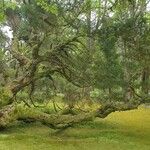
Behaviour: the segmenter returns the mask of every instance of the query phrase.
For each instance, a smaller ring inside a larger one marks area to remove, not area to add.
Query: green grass
[[[95,122],[89,122],[85,124],[77,125],[75,127],[66,129],[66,130],[59,132],[53,130],[38,123],[28,124],[22,124],[16,125],[5,130],[0,132],[0,150],[59,150],[150,150],[150,109],[146,109],[140,108],[141,109],[124,112],[117,112],[113,113],[105,119],[101,120],[102,119],[96,119]]]

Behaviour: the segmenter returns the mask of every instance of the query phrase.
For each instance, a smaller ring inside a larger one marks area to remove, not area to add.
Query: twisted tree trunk
[[[56,129],[60,129],[65,128],[84,121],[91,121],[97,117],[101,118],[105,118],[106,117],[111,113],[117,111],[123,111],[137,108],[139,104],[135,104],[127,103],[129,104],[121,103],[109,103],[109,104],[102,105],[100,109],[91,112],[85,113],[81,113],[74,115],[69,114],[65,115],[57,114],[48,114],[38,110],[34,108],[26,108],[21,106],[9,105],[4,108],[0,110],[0,128],[4,128],[10,125],[11,125],[11,123],[17,120],[29,121],[30,120],[34,121],[38,121],[45,125],[49,126],[51,128]]]

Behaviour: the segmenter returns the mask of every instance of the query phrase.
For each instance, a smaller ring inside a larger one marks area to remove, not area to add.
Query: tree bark
[[[117,111],[123,111],[132,109],[136,109],[138,107],[139,103],[135,104],[129,103],[128,104],[122,103],[110,103],[108,104],[102,105],[100,109],[90,112],[85,113],[81,113],[74,115],[69,114],[65,115],[59,114],[48,114],[38,110],[34,108],[26,108],[21,106],[9,105],[0,110],[0,128],[4,128],[7,127],[12,124],[12,122],[16,121],[17,120],[21,120],[26,121],[30,120],[34,121],[38,121],[45,125],[49,126],[51,128],[56,129],[60,129],[64,128],[83,122],[91,121],[97,117],[101,118],[105,118],[106,117],[111,113]]]
[[[146,95],[148,95],[149,91],[149,67],[147,67],[143,69],[142,78],[142,92]]]

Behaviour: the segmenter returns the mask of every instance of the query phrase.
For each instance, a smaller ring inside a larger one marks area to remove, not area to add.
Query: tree
[[[117,1],[113,2],[108,0],[102,1],[87,0],[83,1],[63,1],[55,0],[50,1],[42,0],[35,0],[33,1],[18,1],[12,2],[8,5],[3,5],[5,11],[1,13],[7,20],[1,23],[4,27],[7,24],[13,31],[13,39],[5,39],[6,44],[2,45],[2,49],[4,60],[4,64],[8,66],[7,73],[7,77],[5,69],[0,72],[6,80],[2,86],[2,92],[7,91],[1,99],[4,101],[1,105],[0,116],[0,127],[5,127],[15,120],[34,121],[39,121],[55,129],[60,128],[64,128],[83,121],[88,121],[98,117],[103,118],[108,116],[111,112],[128,110],[137,108],[140,104],[148,101],[149,87],[149,54],[148,50],[149,44],[149,25],[148,14],[145,8],[147,2],[142,0],[122,3],[122,1]],[[54,85],[56,76],[61,76],[76,87],[91,89],[98,88],[101,92],[100,99],[101,107],[91,112],[79,112],[73,109],[71,114],[61,114],[57,112],[54,114],[48,114],[34,108],[24,99],[25,106],[19,105],[22,101],[16,94],[24,95],[23,93],[28,94],[31,102],[34,106],[34,99],[33,95],[36,90],[44,91],[46,84],[41,82],[49,80]],[[139,81],[142,75],[142,82]],[[141,59],[144,59],[141,64]]]

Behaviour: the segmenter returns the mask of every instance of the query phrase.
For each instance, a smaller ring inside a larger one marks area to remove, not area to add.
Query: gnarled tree
[[[64,1],[54,0],[50,1],[42,0],[34,0],[29,3],[22,1],[11,2],[12,7],[3,4],[5,19],[1,24],[3,26],[9,26],[13,32],[13,39],[4,40],[4,44],[0,48],[4,55],[1,74],[5,76],[7,71],[13,74],[7,74],[7,81],[0,87],[10,92],[7,96],[7,101],[1,106],[0,115],[0,127],[6,127],[15,120],[34,121],[39,121],[55,129],[64,128],[83,121],[93,120],[95,117],[104,118],[114,111],[123,111],[137,108],[141,103],[148,102],[149,86],[149,67],[150,57],[148,49],[149,45],[149,23],[146,17],[146,1],[126,1],[125,5],[120,1],[105,1],[105,3],[99,1],[85,0],[70,1],[66,0]],[[37,81],[42,79],[49,80],[53,83],[55,74],[59,74],[69,82],[78,87],[89,87],[98,88],[106,93],[106,97],[100,97],[100,99],[106,99],[100,103],[99,109],[88,112],[76,112],[69,114],[58,113],[54,114],[45,113],[35,108],[28,108],[31,106],[24,99],[23,101],[28,107],[20,105],[21,101],[16,96],[20,91],[24,91],[26,87],[30,87],[29,96],[33,104],[32,95],[37,87],[35,86]],[[6,71],[4,68],[4,63],[8,68]],[[137,81],[142,77],[141,84]],[[141,64],[140,59],[144,59]],[[129,66],[133,63],[133,68]],[[119,98],[115,97],[117,93]],[[141,93],[137,92],[141,89]],[[124,7],[124,12],[121,11]]]

